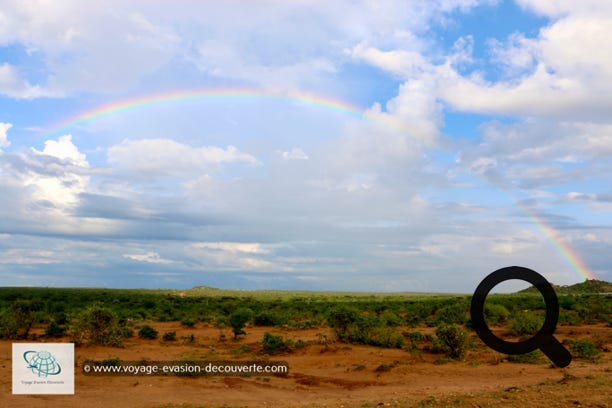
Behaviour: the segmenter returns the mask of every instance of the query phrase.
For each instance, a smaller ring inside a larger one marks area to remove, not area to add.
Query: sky
[[[535,269],[553,283],[567,285],[594,278],[612,281],[612,52],[612,1],[562,0],[234,1],[109,0],[104,2],[0,0],[0,286],[188,288],[201,285],[225,288],[451,292],[470,293],[487,274],[501,267],[517,265]]]

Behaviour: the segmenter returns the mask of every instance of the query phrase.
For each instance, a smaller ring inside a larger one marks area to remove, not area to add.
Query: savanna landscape
[[[470,328],[469,295],[449,294],[320,292],[297,291],[238,291],[199,287],[187,290],[0,288],[0,366],[4,374],[0,377],[2,407],[134,407],[161,408],[297,406],[310,407],[528,407],[609,407],[612,396],[612,309],[611,284],[592,280],[574,286],[556,287],[561,311],[555,335],[573,355],[573,362],[566,368],[555,367],[539,350],[525,355],[505,355],[489,349]],[[75,342],[75,396],[11,395],[11,344],[15,342]],[[83,373],[83,363],[91,359],[108,366],[130,361],[286,361],[290,373],[277,376],[93,376]],[[543,325],[544,301],[534,288],[515,293],[489,295],[485,307],[486,322],[499,337],[518,342],[532,336]]]

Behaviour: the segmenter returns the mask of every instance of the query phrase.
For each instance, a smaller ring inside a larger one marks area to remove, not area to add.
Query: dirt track
[[[465,361],[434,364],[442,356],[428,353],[412,354],[400,349],[386,349],[337,343],[322,345],[318,335],[326,329],[290,330],[247,328],[248,335],[238,341],[219,341],[219,330],[202,325],[192,328],[184,328],[175,323],[159,323],[154,325],[160,332],[177,331],[178,341],[140,340],[135,337],[126,342],[124,348],[98,347],[76,347],[76,394],[72,396],[29,396],[11,395],[11,342],[0,342],[0,406],[5,407],[125,407],[258,406],[278,407],[301,406],[458,406],[462,407],[495,406],[578,406],[609,407],[612,400],[612,359],[608,351],[597,364],[577,359],[566,369],[551,368],[544,360],[538,364],[521,364],[504,361],[502,355],[482,347],[471,350]],[[101,377],[85,376],[81,371],[85,359],[160,360],[205,359],[253,360],[267,358],[261,354],[259,342],[266,330],[286,337],[308,341],[309,345],[291,353],[269,358],[288,361],[290,369],[288,377],[204,377],[196,378],[174,377]],[[558,330],[558,337],[581,338],[596,333],[612,342],[612,329],[604,326],[563,327]],[[184,344],[181,336],[195,335],[194,344]],[[244,351],[248,345],[252,351]]]

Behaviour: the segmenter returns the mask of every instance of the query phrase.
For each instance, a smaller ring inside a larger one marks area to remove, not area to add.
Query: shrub
[[[403,332],[402,334],[409,342],[408,349],[414,351],[418,349],[418,345],[426,341],[426,336],[422,333],[419,331],[416,331],[412,332]]]
[[[164,341],[176,341],[176,332],[174,331],[170,332],[167,332],[163,334],[162,339]]]
[[[134,330],[130,327],[126,326],[122,326],[120,329],[120,333],[123,338],[130,338],[134,336]]]
[[[253,324],[256,326],[278,326],[284,324],[288,322],[288,317],[281,314],[267,311],[263,311],[253,316]]]
[[[139,338],[146,339],[153,339],[157,338],[159,332],[152,327],[148,325],[143,325],[145,326],[142,326],[138,333]]]
[[[80,344],[82,343],[115,346],[120,346],[122,338],[121,330],[116,315],[110,310],[99,305],[94,305],[89,307],[72,320],[71,329],[72,338],[75,343]]]
[[[437,324],[464,324],[466,320],[467,310],[467,305],[462,301],[457,303],[445,306],[437,311],[435,320]]]
[[[592,362],[597,362],[601,357],[601,353],[598,349],[596,344],[588,340],[584,339],[580,339],[576,340],[568,340],[569,346],[570,344],[570,349],[575,357],[584,359],[588,360]]]
[[[486,323],[490,326],[505,322],[509,318],[510,314],[508,310],[505,306],[498,304],[485,304],[484,313]]]
[[[381,319],[384,321],[387,326],[392,327],[397,327],[402,325],[403,323],[403,319],[395,313],[391,311],[387,310],[381,315]]]
[[[243,335],[247,333],[243,329],[252,316],[252,312],[250,309],[242,308],[235,311],[230,315],[229,319],[229,323],[232,328],[235,340],[239,335]]]
[[[392,329],[386,328],[379,328],[368,333],[368,337],[364,343],[365,344],[381,347],[392,348],[401,348],[404,344],[404,338],[401,334],[395,333]]]
[[[507,355],[506,358],[509,362],[519,363],[523,363],[536,364],[540,362],[542,358],[542,354],[539,350],[535,350],[529,353],[514,355]]]
[[[47,327],[45,331],[45,335],[51,337],[62,337],[66,330],[65,328],[60,326],[55,320],[52,320]]]
[[[511,327],[511,331],[513,335],[520,337],[532,337],[542,327],[543,323],[543,317],[541,316],[528,313],[520,313],[513,319]]]
[[[32,326],[36,320],[36,312],[42,309],[42,305],[39,301],[25,300],[15,300],[4,314],[0,318],[0,335],[7,339],[26,339]]]
[[[355,309],[340,306],[331,310],[327,317],[328,325],[333,329],[336,336],[339,340],[357,344],[364,344],[382,347],[389,347],[402,348],[404,341],[402,334],[398,334],[391,328],[386,326],[384,320],[373,315],[363,314]]]
[[[462,358],[465,354],[465,350],[467,345],[468,335],[466,330],[456,325],[443,324],[436,329],[436,335],[442,343],[446,346],[449,357],[457,359]]]
[[[274,335],[268,332],[265,332],[262,341],[263,351],[265,354],[269,354],[273,355],[292,350],[291,349],[291,341],[286,341],[280,336]]]
[[[184,326],[190,328],[194,327],[195,323],[196,323],[194,319],[189,317],[185,317],[187,318],[183,318],[180,323]]]
[[[295,342],[294,346],[296,349],[303,348],[309,345],[309,342],[305,340],[301,339],[300,339]]]
[[[348,340],[349,334],[349,330],[359,319],[359,313],[356,309],[348,308],[344,306],[340,306],[331,310],[328,315],[327,320],[329,327],[333,329],[338,339],[344,341]]]

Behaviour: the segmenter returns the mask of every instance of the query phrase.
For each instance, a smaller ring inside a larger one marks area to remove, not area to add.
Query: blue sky
[[[559,0],[479,1],[475,0],[287,2],[109,1],[102,4],[63,0],[49,4],[0,0],[0,285],[143,287],[187,288],[198,285],[238,288],[470,292],[491,271],[511,264],[531,267],[559,285],[582,281],[585,274],[612,281],[609,249],[612,243],[612,54],[607,52],[612,34],[612,7],[608,2]],[[125,100],[181,90],[229,89],[248,89],[262,97],[202,98],[146,105],[60,128],[53,127],[81,113]],[[305,95],[359,108],[351,113],[299,101]]]

